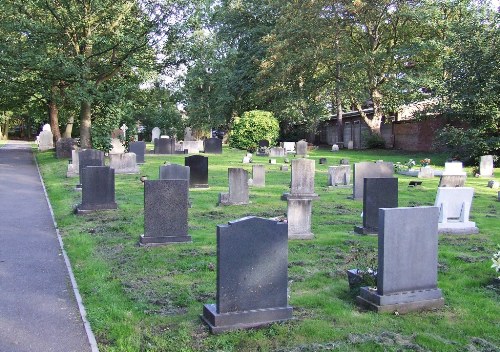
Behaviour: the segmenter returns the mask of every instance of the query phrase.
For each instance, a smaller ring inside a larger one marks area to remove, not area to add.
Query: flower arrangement
[[[499,248],[499,251],[496,253],[494,253],[492,259],[493,263],[491,267],[492,268],[494,268],[498,274],[500,271],[500,244],[496,246]],[[500,276],[498,278],[500,281]]]
[[[369,248],[363,247],[358,243],[357,243],[351,247],[349,258],[347,258],[347,263],[353,265],[354,269],[347,270],[348,279],[350,288],[352,291],[357,292],[361,286],[376,287],[377,285],[377,267],[378,261],[377,252]]]
[[[405,164],[409,171],[410,170],[416,165],[416,163],[413,159],[409,159]]]
[[[427,158],[420,160],[420,165],[423,167],[429,166],[431,162],[431,159]]]

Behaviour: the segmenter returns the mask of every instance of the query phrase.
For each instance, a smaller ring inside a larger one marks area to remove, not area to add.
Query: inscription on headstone
[[[329,178],[328,176],[328,187],[350,187],[350,176],[351,170],[350,165],[340,165],[338,166],[330,166],[328,169]]]

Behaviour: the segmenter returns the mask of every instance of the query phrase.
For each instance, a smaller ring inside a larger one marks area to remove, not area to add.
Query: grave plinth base
[[[216,205],[221,206],[240,205],[247,205],[251,202],[247,201],[235,201],[230,199],[230,197],[229,193],[219,193],[219,197],[218,204]]]
[[[144,234],[140,236],[140,240],[139,242],[140,246],[157,246],[170,244],[175,243],[179,243],[192,242],[191,236],[187,235],[171,236],[145,236]]]
[[[81,204],[76,207],[75,212],[78,215],[86,214],[98,211],[105,210],[113,210],[117,209],[117,204],[118,203],[114,202],[113,203],[99,204]]]
[[[200,189],[205,190],[210,188],[208,184],[196,184],[194,185],[190,185],[189,188],[192,189],[197,190],[195,189]]]
[[[338,184],[334,185],[331,185],[327,186],[329,190],[343,188],[352,188],[352,185],[348,184]]]
[[[361,287],[360,294],[356,299],[357,304],[367,309],[379,312],[397,312],[401,314],[415,311],[430,310],[440,308],[444,306],[444,300],[440,289],[418,290],[414,291],[402,292],[386,295],[379,295],[376,290],[373,290],[367,287]]]
[[[438,233],[441,234],[445,233],[450,234],[475,234],[479,233],[479,229],[475,226],[475,222],[448,222],[444,223],[438,223]]]
[[[313,239],[314,235],[311,231],[311,223],[312,201],[319,198],[319,196],[315,194],[311,195],[297,195],[289,194],[287,198],[288,202],[287,212],[288,230],[288,239],[297,239],[304,240]]]
[[[268,325],[276,322],[280,322],[292,319],[293,308],[289,306],[285,307],[270,308],[244,311],[225,313],[217,313],[216,306],[215,304],[205,304],[201,318],[208,326],[211,333],[216,334],[232,330],[253,328]]]
[[[355,226],[354,228],[354,232],[361,235],[377,235],[378,231],[378,229],[371,228],[367,228],[362,226]]]

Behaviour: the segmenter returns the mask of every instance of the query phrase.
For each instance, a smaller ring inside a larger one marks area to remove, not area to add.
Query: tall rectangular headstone
[[[306,141],[305,140],[301,140],[296,143],[296,148],[295,146],[296,151],[296,155],[299,156],[305,157],[307,154],[307,147],[308,145]]]
[[[354,176],[353,193],[353,199],[363,199],[363,191],[364,183],[363,179],[367,177],[373,178],[380,177],[393,177],[394,168],[393,163],[387,162],[361,162],[356,164],[355,162],[353,172]]]
[[[245,205],[249,203],[248,173],[246,170],[239,168],[229,168],[228,171],[229,189],[229,193],[219,193],[219,205]]]
[[[265,172],[266,174],[265,166],[260,164],[256,164],[258,165],[252,165],[252,185],[256,187],[265,187]]]
[[[185,180],[189,182],[190,178],[190,167],[176,164],[171,164],[169,165],[164,165],[160,166],[159,171],[159,180]]]
[[[209,138],[204,141],[204,151],[205,153],[214,154],[222,154],[222,140],[218,138]]]
[[[81,169],[80,176],[82,180],[82,203],[76,207],[76,214],[83,214],[100,210],[107,210],[116,209],[117,205],[115,201],[115,176],[114,169],[107,166],[88,166]]]
[[[328,169],[328,187],[350,187],[350,176],[351,170],[350,165],[340,165],[338,166],[330,166]]]
[[[175,154],[175,139],[171,138],[160,138],[154,140],[154,153],[157,154]]]
[[[110,163],[110,167],[115,170],[115,174],[134,174],[139,173],[139,169],[136,162],[136,157],[135,153],[125,153],[121,154],[109,154]]]
[[[293,308],[288,305],[287,291],[288,283],[288,251],[287,224],[266,219],[254,217],[249,217],[233,221],[226,225],[217,225],[217,271],[216,304],[204,304],[202,319],[209,326],[211,333],[218,333],[230,330],[256,327],[272,323],[291,319]]]
[[[75,140],[72,138],[60,138],[56,143],[56,157],[59,158],[71,158],[72,156],[72,151],[74,148],[75,144]]]
[[[46,150],[54,149],[53,135],[51,131],[49,130],[43,130],[39,135],[39,142],[38,149],[41,151],[48,151]]]
[[[71,151],[71,163],[68,163],[67,172],[66,176],[69,177],[75,177],[79,175],[79,150],[76,150],[76,149]]]
[[[188,180],[146,180],[144,184],[144,233],[140,238],[140,245],[161,245],[170,243],[191,242],[191,238],[188,234]]]
[[[293,159],[292,162],[291,187],[290,194],[297,195],[311,195],[315,194],[314,186],[315,170],[315,164],[314,160],[304,159]]]
[[[475,223],[469,220],[470,211],[474,192],[474,188],[468,187],[458,187],[454,188],[442,187],[438,187],[435,203],[435,206],[439,208],[440,212],[439,217],[439,224],[438,229],[439,233],[466,234],[474,234],[479,232],[479,231]]]
[[[387,178],[364,178],[363,211],[363,226],[356,226],[354,229],[356,233],[363,234],[370,234],[378,232],[379,211],[380,208],[397,208],[398,204],[398,179],[394,177]]]
[[[190,180],[189,184],[190,188],[209,188],[208,181],[208,157],[200,155],[194,155],[185,158],[185,166],[190,166]]]
[[[483,177],[489,177],[493,176],[494,165],[493,156],[491,155],[485,155],[480,157],[480,176]]]
[[[99,150],[89,149],[79,151],[78,156],[79,164],[80,184],[82,184],[82,170],[89,166],[104,166],[104,152]]]
[[[376,291],[366,287],[361,288],[360,294],[357,298],[358,304],[380,312],[395,312],[404,313],[412,311],[438,308],[444,305],[441,291],[437,286],[438,248],[438,223],[439,211],[437,207],[413,207],[407,208],[380,209],[379,216],[377,287]]]
[[[155,126],[152,130],[152,137],[151,142],[153,142],[154,144],[155,139],[160,139],[161,132],[160,128],[156,127]]]
[[[136,161],[139,165],[145,163],[145,159],[146,143],[143,141],[138,141],[136,142],[130,142],[129,145],[129,152],[137,154],[136,155]]]

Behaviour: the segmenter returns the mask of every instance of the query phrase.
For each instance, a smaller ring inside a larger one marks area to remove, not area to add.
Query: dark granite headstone
[[[146,180],[144,184],[144,234],[140,238],[140,245],[159,245],[171,243],[186,242],[190,242],[191,238],[188,234],[188,180]]]
[[[222,154],[222,140],[218,138],[209,138],[204,141],[204,151],[205,153],[214,154]]]
[[[74,148],[75,144],[75,140],[72,138],[60,138],[56,143],[56,157],[59,158],[71,158],[72,156],[72,151]]]
[[[76,207],[76,214],[83,214],[99,210],[116,209],[117,205],[115,201],[115,170],[107,166],[87,166],[81,170],[80,175],[82,182],[82,203]]]
[[[82,183],[82,171],[85,167],[92,166],[104,166],[104,152],[97,150],[90,149],[86,149],[78,152],[79,164],[80,186]]]
[[[392,177],[394,171],[393,163],[387,162],[360,162],[354,164],[353,175],[354,175],[353,192],[353,199],[363,199],[363,190],[364,184],[363,179],[367,177],[371,178],[380,177]]]
[[[185,158],[185,166],[190,166],[190,179],[189,184],[190,188],[208,188],[208,157],[200,155],[193,155]]]
[[[379,212],[379,208],[397,208],[398,204],[398,179],[393,177],[389,178],[364,178],[363,211],[363,226],[356,226],[354,229],[356,233],[363,234],[376,234],[378,230]]]
[[[270,144],[268,140],[260,140],[258,143],[258,147],[261,148],[267,148],[271,145]]]
[[[171,164],[169,165],[164,165],[160,166],[159,171],[159,180],[183,180],[190,181],[190,167],[176,164]]]
[[[378,251],[377,290],[373,290],[368,287],[361,288],[360,295],[357,299],[358,304],[380,312],[395,312],[404,313],[412,311],[438,308],[444,305],[441,291],[437,286],[438,250],[438,227],[439,209],[435,207],[411,207],[407,208],[380,209],[379,216]]]
[[[176,153],[175,144],[175,139],[171,138],[160,138],[154,140],[154,154],[174,154]]]
[[[129,152],[132,152],[136,154],[136,161],[139,165],[145,163],[145,157],[146,145],[144,141],[140,141],[138,142],[130,142],[129,147]]]
[[[319,160],[319,164],[327,164],[327,159],[325,158],[320,158]]]
[[[291,319],[293,308],[288,306],[287,297],[288,275],[287,271],[288,261],[288,249],[287,224],[256,217],[248,217],[231,222],[227,225],[217,225],[217,281],[216,304],[205,304],[202,318],[213,334],[229,330],[255,327],[272,323]]]

